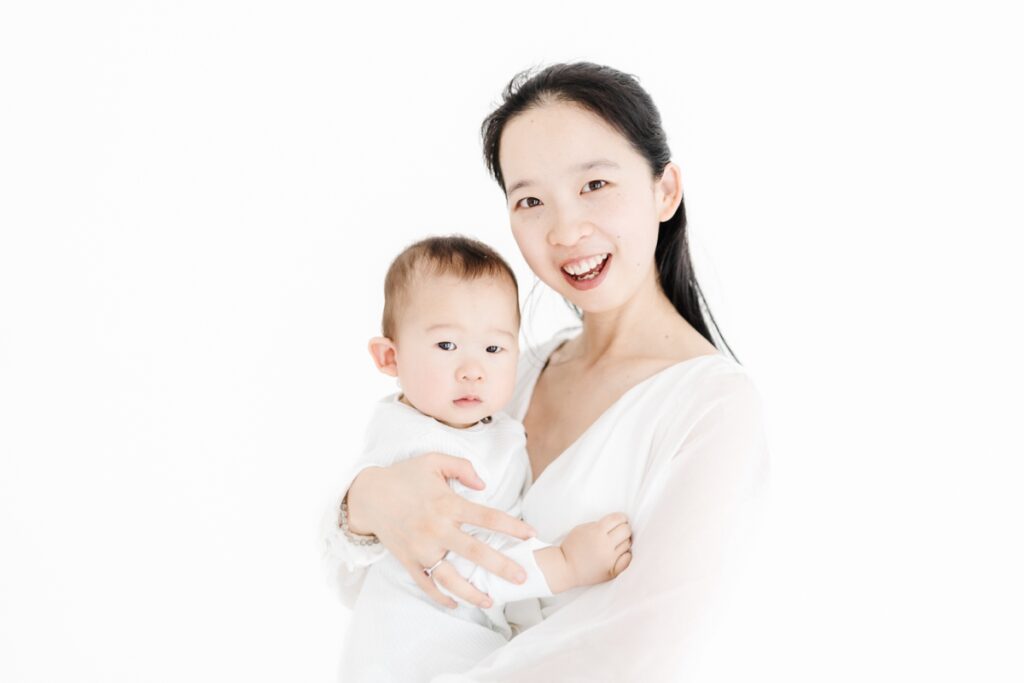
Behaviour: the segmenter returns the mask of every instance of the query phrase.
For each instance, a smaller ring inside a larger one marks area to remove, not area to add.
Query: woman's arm
[[[441,605],[451,608],[457,604],[438,589],[438,584],[454,595],[475,605],[486,606],[489,602],[487,596],[471,585],[446,560],[435,569],[431,578],[424,575],[422,569],[433,565],[450,550],[508,581],[520,583],[526,578],[521,567],[487,545],[461,530],[464,523],[525,539],[536,534],[526,523],[499,510],[469,502],[455,493],[448,484],[448,479],[456,479],[468,487],[480,490],[485,487],[468,460],[437,453],[430,453],[398,462],[386,467],[365,467],[354,479],[348,490],[349,530],[356,534],[376,534],[384,548],[397,558],[425,593]],[[361,584],[361,575],[355,576],[342,564],[338,564],[339,585]],[[347,543],[340,528],[333,537]]]
[[[440,676],[433,683],[495,680],[532,683],[541,680],[685,680],[708,626],[706,619],[736,551],[742,550],[741,531],[756,514],[766,472],[767,459],[759,398],[745,376],[739,374],[728,378],[704,407],[704,413],[686,429],[672,456],[647,487],[633,519],[633,558],[629,569],[612,581],[591,588],[532,628],[527,629],[465,674]]]
[[[351,468],[343,479],[339,482],[342,493],[333,498],[325,507],[321,521],[322,555],[325,571],[329,581],[337,591],[341,600],[347,607],[352,608],[360,591],[369,566],[384,556],[386,550],[381,543],[353,543],[344,533],[340,525],[341,504],[353,480],[368,468],[376,466],[362,459],[358,464]]]

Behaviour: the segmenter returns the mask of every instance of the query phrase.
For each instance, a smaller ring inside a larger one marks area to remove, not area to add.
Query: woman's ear
[[[397,360],[397,347],[389,338],[383,337],[374,337],[369,341],[368,348],[370,354],[373,359],[375,364],[379,371],[390,376],[398,377]]]
[[[682,200],[681,168],[673,162],[669,162],[665,167],[662,176],[655,183],[656,200],[658,204],[659,221],[664,222],[674,215]]]

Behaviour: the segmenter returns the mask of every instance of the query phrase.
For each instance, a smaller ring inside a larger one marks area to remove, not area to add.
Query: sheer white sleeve
[[[664,456],[655,461],[630,519],[634,529],[633,559],[629,568],[615,580],[584,590],[580,596],[526,630],[465,673],[435,677],[434,683],[494,680],[532,683],[539,680],[688,680],[707,625],[706,620],[730,563],[749,539],[750,522],[757,514],[767,472],[767,451],[764,439],[760,399],[744,372],[721,376],[695,413],[668,419],[667,429],[655,444]]]
[[[321,523],[321,536],[323,540],[322,559],[328,580],[338,592],[341,600],[347,607],[352,608],[365,578],[367,567],[384,556],[387,552],[381,543],[370,545],[358,545],[350,541],[339,526],[340,504],[346,492],[359,473],[368,467],[377,466],[374,462],[361,459],[357,465],[352,468],[341,483],[341,494],[331,501],[324,514]]]

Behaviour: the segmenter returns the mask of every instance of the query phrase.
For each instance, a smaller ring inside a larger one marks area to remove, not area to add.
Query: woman
[[[424,591],[442,605],[455,606],[436,584],[474,604],[487,600],[440,558],[451,550],[512,581],[520,567],[459,530],[464,522],[526,538],[534,525],[543,539],[554,543],[576,524],[617,510],[627,513],[633,528],[632,564],[614,581],[541,600],[541,622],[533,624],[470,671],[445,680],[675,680],[692,662],[692,647],[735,531],[748,514],[767,467],[758,396],[743,368],[717,350],[701,308],[703,300],[689,261],[679,168],[671,159],[658,111],[634,78],[606,67],[583,63],[552,66],[534,75],[522,74],[510,82],[501,105],[483,123],[486,163],[506,195],[514,237],[532,271],[582,313],[582,331],[561,334],[521,358],[516,394],[506,411],[525,423],[533,481],[523,500],[523,521],[469,503],[453,494],[445,479],[456,478],[475,489],[484,487],[466,461],[435,454],[357,473],[345,496],[348,531],[381,542],[359,547],[335,527],[328,541],[338,550],[342,590],[357,591],[362,569],[386,548],[400,560]]]

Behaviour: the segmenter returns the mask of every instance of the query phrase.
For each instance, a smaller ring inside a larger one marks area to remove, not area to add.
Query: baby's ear
[[[369,341],[368,348],[370,354],[378,370],[385,374],[394,377],[398,377],[397,360],[397,349],[394,343],[389,338],[383,337],[374,337]]]

